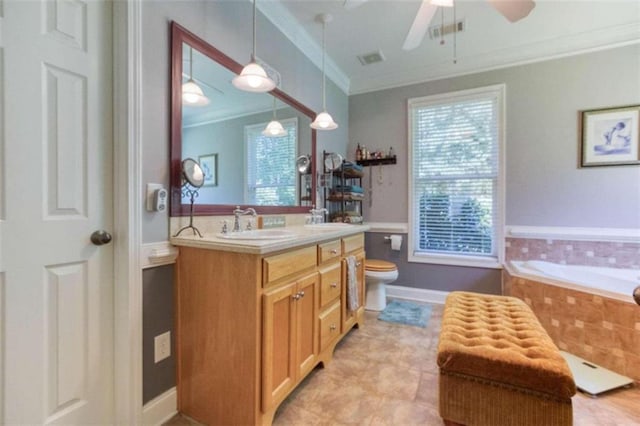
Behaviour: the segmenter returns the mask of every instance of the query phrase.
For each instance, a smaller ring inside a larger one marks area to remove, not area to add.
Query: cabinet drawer
[[[339,258],[341,255],[341,249],[340,240],[333,241],[327,242],[318,245],[318,249],[319,263],[323,263],[328,261],[332,259]]]
[[[340,335],[340,316],[341,312],[340,307],[340,303],[338,302],[320,315],[320,351],[322,351],[333,341]]]
[[[341,266],[339,262],[329,267],[320,269],[320,280],[321,284],[320,303],[321,308],[325,307],[331,302],[340,297],[341,291]]]
[[[365,234],[361,233],[353,236],[342,238],[342,245],[343,253],[347,253],[356,250],[364,248],[364,235]]]
[[[263,258],[263,283],[268,284],[281,278],[316,266],[317,264],[317,250],[315,246],[294,250],[278,255]]]

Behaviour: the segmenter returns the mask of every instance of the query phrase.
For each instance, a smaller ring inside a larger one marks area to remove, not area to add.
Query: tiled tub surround
[[[505,251],[505,257],[507,262],[514,260],[544,260],[560,264],[583,265],[616,268],[623,268],[640,269],[640,242],[615,242],[593,241],[516,238],[506,238]]]
[[[503,271],[503,294],[517,297],[525,301],[532,309],[545,329],[559,348],[640,382],[640,306],[633,304],[572,289],[568,289],[538,280],[517,276],[508,268]]]

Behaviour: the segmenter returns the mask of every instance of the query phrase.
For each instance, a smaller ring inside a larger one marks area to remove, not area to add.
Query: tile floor
[[[442,306],[435,305],[426,329],[388,323],[377,320],[377,313],[366,312],[364,328],[352,330],[338,345],[335,351],[333,361],[323,369],[319,367],[311,373],[281,405],[274,420],[274,425],[332,425],[347,424],[370,425],[443,425],[438,413],[438,398],[436,354],[437,343],[441,322]],[[640,386],[629,390],[615,391],[595,399],[579,394],[574,397],[574,424],[578,426],[613,426],[640,425]],[[177,416],[167,424],[173,426],[184,426],[193,424],[183,417]]]

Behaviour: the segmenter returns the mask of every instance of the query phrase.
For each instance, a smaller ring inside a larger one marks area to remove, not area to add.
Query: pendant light
[[[270,121],[262,132],[263,135],[269,137],[280,137],[285,136],[288,134],[276,117],[276,98],[277,97],[273,96],[273,117],[272,121]]]
[[[276,84],[272,79],[268,77],[264,69],[256,61],[256,4],[257,0],[253,0],[253,51],[251,57],[251,62],[242,69],[241,73],[232,80],[232,84],[238,89],[251,92],[267,92],[275,88]]]
[[[337,128],[339,126],[334,121],[330,114],[326,110],[326,86],[325,63],[325,40],[326,24],[332,20],[332,16],[329,14],[319,14],[316,18],[317,21],[322,22],[323,26],[322,51],[322,66],[323,82],[322,87],[323,107],[323,111],[317,115],[315,119],[311,124],[311,128],[318,130],[332,130]]]
[[[183,104],[191,106],[204,106],[208,105],[210,101],[204,94],[202,90],[198,85],[193,79],[193,49],[190,45],[189,68],[189,80],[182,85],[182,100]]]

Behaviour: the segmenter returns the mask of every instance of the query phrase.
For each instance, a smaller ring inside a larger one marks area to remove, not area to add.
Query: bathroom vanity
[[[336,344],[354,325],[362,323],[364,310],[364,233],[368,226],[302,226],[282,228],[293,234],[284,239],[247,240],[222,238],[216,236],[172,238],[172,244],[179,246],[176,274],[176,333],[178,408],[181,413],[205,424],[271,424],[277,407],[317,364],[330,362]],[[359,308],[353,312],[347,309],[347,256],[355,256]]]

